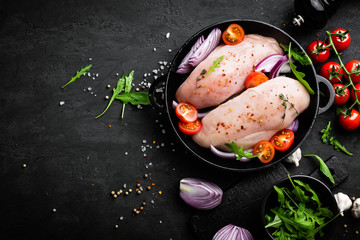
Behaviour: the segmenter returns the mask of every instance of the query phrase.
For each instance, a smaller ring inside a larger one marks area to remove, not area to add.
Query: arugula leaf
[[[268,224],[264,227],[266,228],[273,227],[277,228],[280,227],[283,223],[283,222],[278,215],[275,215],[274,219],[273,220],[268,222]]]
[[[118,94],[119,94],[123,91],[125,86],[125,82],[126,74],[125,74],[118,80],[117,87],[113,89],[113,94],[109,101],[108,105],[107,106],[103,112],[99,115],[95,117],[96,119],[102,116],[108,109]]]
[[[321,209],[321,205],[322,205],[317,194],[316,193],[309,185],[299,180],[295,179],[294,182],[298,184],[298,185],[303,187],[306,191],[310,192],[312,195],[311,199],[317,203],[319,209],[320,207]]]
[[[330,140],[330,144],[334,146],[335,150],[344,152],[345,153],[348,155],[352,156],[353,154],[348,151],[343,144],[342,146],[341,144],[338,140],[333,137],[331,137]]]
[[[82,75],[86,73],[91,69],[92,65],[93,64],[91,64],[87,65],[87,66],[83,68],[79,71],[77,73],[74,77],[70,78],[72,79],[60,88],[64,88],[68,85],[73,82],[77,79],[81,77]]]
[[[148,92],[131,92],[129,93],[125,93],[116,96],[116,99],[121,101],[126,104],[129,103],[130,103],[133,105],[149,105],[150,103],[149,96]]]
[[[206,77],[212,72],[216,69],[214,68],[221,67],[218,65],[223,59],[224,55],[223,55],[220,57],[215,61],[214,60],[214,64],[211,66],[209,71],[207,71],[205,77]]]
[[[252,155],[252,154],[248,152],[244,152],[243,147],[242,145],[240,149],[239,148],[235,142],[231,142],[233,143],[225,143],[226,146],[230,148],[231,148],[232,152],[238,155],[236,159],[236,160],[240,160],[243,157],[250,158],[254,158],[259,156],[257,155]]]
[[[304,66],[311,65],[312,63],[312,62],[309,56],[302,51],[296,48],[293,48],[291,52],[291,56],[297,61]],[[281,43],[280,44],[280,45],[283,49],[285,52],[289,52],[289,47],[291,43],[289,45],[285,45]],[[289,58],[290,60],[290,55]]]
[[[323,143],[327,143],[327,142],[330,137],[331,126],[329,125],[331,125],[331,121],[329,121],[326,127],[319,132],[323,134],[322,135],[321,138]]]
[[[125,88],[124,92],[127,93],[129,93],[132,87],[133,76],[134,74],[134,70],[130,72],[129,76],[126,76],[125,79]],[[125,107],[126,103],[124,102],[123,101],[123,105],[121,118],[125,117],[124,116]]]
[[[299,82],[303,84],[303,85],[311,95],[314,95],[315,93],[306,80],[302,79],[305,77],[305,73],[297,71],[297,67],[293,62],[292,64],[291,57],[291,41],[289,44],[289,61],[290,67],[293,73],[297,78]]]
[[[303,156],[309,157],[313,156],[314,157],[319,161],[320,166],[320,170],[331,182],[331,183],[335,184],[333,177],[329,169],[325,163],[319,156],[312,154],[307,154],[309,155],[305,155]]]

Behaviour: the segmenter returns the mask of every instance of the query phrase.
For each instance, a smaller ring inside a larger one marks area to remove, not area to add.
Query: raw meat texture
[[[310,95],[300,82],[291,78],[281,76],[268,81],[256,87],[248,89],[238,96],[221,105],[207,114],[202,120],[202,130],[193,136],[193,140],[202,147],[209,148],[211,144],[220,149],[229,151],[230,149],[224,145],[233,141],[240,147],[243,146],[245,150],[252,148],[255,144],[261,140],[269,140],[276,132],[289,126],[296,117],[308,107],[310,100]],[[280,99],[280,93],[288,98],[286,111],[283,105],[284,101]],[[290,109],[293,102],[295,108]],[[285,118],[282,117],[285,112]]]
[[[178,89],[176,93],[176,98],[178,102],[185,102],[193,104],[198,109],[218,105],[233,95],[242,91],[245,87],[245,80],[248,74],[253,72],[253,67],[263,59],[272,54],[284,54],[276,40],[272,38],[253,34],[247,34],[241,43],[234,45],[221,45],[214,49],[211,54],[196,67]],[[222,56],[224,56],[218,67],[205,78],[200,73],[205,69],[207,72],[217,59]]]

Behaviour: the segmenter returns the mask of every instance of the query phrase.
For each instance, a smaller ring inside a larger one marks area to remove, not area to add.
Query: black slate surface
[[[304,47],[311,41],[324,38],[324,31],[340,27],[351,29],[352,43],[349,50],[342,55],[344,62],[358,58],[360,38],[358,22],[359,2],[355,0],[345,0],[323,30],[299,30],[289,27],[289,21],[294,13],[293,2],[284,0],[192,1],[149,0],[141,1],[88,1],[0,0],[0,193],[1,219],[0,236],[4,239],[197,239],[189,220],[196,212],[178,197],[178,185],[181,178],[196,177],[213,181],[226,191],[252,174],[231,173],[217,170],[200,162],[184,150],[167,126],[166,118],[150,107],[138,108],[127,105],[124,119],[120,118],[122,105],[116,101],[102,118],[95,120],[95,116],[104,110],[106,103],[104,97],[111,94],[111,89],[106,88],[107,83],[114,87],[120,75],[135,70],[135,84],[143,83],[144,73],[152,73],[147,82],[154,82],[152,70],[160,67],[159,61],[170,62],[184,41],[203,27],[219,21],[236,18],[253,19],[267,22],[288,32]],[[334,192],[342,191],[352,196],[360,197],[359,129],[353,132],[345,132],[337,125],[334,109],[318,117],[312,132],[302,146],[303,153],[316,154],[326,159],[334,154],[349,173],[349,177],[335,188]],[[329,120],[333,121],[333,135],[355,155],[350,157],[320,142],[319,133]],[[151,190],[140,195],[133,194],[113,199],[109,193],[113,190],[136,187],[136,180],[140,180],[146,186],[155,183]],[[360,223],[345,214],[340,223],[347,223],[349,231],[344,238],[341,224],[337,232],[337,239],[354,239]],[[94,65],[90,77],[84,76],[64,89],[60,89],[80,68],[90,63]],[[302,160],[299,169],[283,163],[291,173],[307,173],[315,162]],[[144,213],[132,216],[132,208],[139,208],[144,199],[147,203]],[[151,172],[151,180],[142,176]],[[167,31],[171,34],[169,40],[165,36]],[[144,152],[142,146],[149,145]]]

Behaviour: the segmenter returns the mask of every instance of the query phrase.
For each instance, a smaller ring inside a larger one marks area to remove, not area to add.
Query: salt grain
[[[170,37],[170,33],[169,31],[166,35],[166,38],[169,38]]]
[[[124,190],[127,186],[127,184],[125,182],[123,185]]]
[[[91,59],[93,58],[89,58],[89,61],[93,60]]]
[[[59,104],[61,106],[65,104],[65,102],[64,101],[60,101]]]
[[[87,75],[90,77],[91,75],[90,71]]]
[[[118,219],[121,221],[125,218],[122,216]]]
[[[169,48],[168,52],[172,52],[171,48],[170,50]]]
[[[153,48],[154,53],[156,50],[156,48]]]
[[[90,87],[89,86],[87,90],[90,91],[93,89]]]
[[[128,152],[123,153],[126,155],[128,155]]]

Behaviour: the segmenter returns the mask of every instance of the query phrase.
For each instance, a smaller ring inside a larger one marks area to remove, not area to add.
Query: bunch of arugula
[[[352,156],[353,154],[346,149],[344,145],[343,145],[334,137],[330,137],[331,125],[331,121],[329,121],[327,125],[319,132],[322,133],[321,139],[324,144],[328,142],[328,139],[331,145],[333,145],[335,150],[344,152],[346,154]]]
[[[150,103],[149,96],[147,92],[130,92],[132,85],[134,71],[133,69],[128,76],[125,74],[119,79],[117,83],[117,87],[113,89],[113,93],[111,98],[110,99],[108,104],[103,112],[99,115],[94,118],[98,118],[102,116],[108,109],[112,103],[115,99],[119,100],[123,102],[123,105],[121,117],[122,118],[124,117],[124,113],[125,107],[127,103],[131,103],[133,105],[149,105]]]
[[[283,239],[294,240],[304,239],[309,240],[314,240],[318,233],[321,237],[323,233],[322,229],[339,215],[339,213],[334,217],[333,213],[328,207],[323,207],[317,194],[308,184],[298,180],[292,180],[288,174],[288,177],[292,185],[292,189],[274,186],[274,188],[277,193],[279,206],[270,209],[271,213],[266,214],[265,218],[267,222],[266,228],[275,228],[275,230],[272,234],[275,240],[279,240]]]

